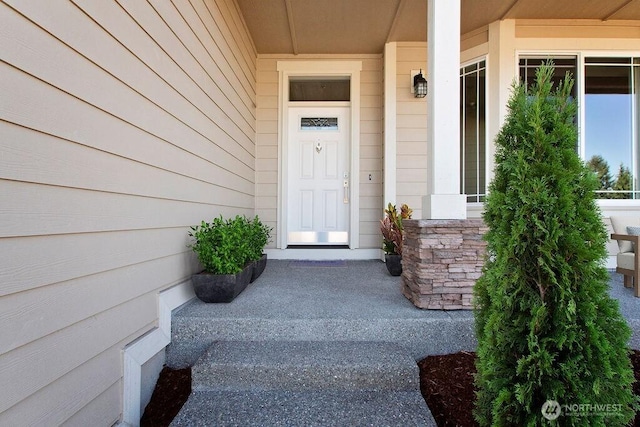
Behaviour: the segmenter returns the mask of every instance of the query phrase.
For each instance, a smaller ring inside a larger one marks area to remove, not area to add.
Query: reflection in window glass
[[[332,79],[324,79],[292,78],[289,83],[289,101],[350,101],[350,81],[348,78]]]
[[[585,58],[585,95],[584,99],[585,117],[584,135],[585,145],[585,162],[597,175],[600,182],[599,198],[622,199],[638,198],[636,183],[638,172],[637,152],[638,136],[638,117],[637,106],[639,101],[638,88],[640,76],[640,66],[629,58]]]
[[[519,61],[519,82],[526,82],[528,87],[532,86],[535,81],[535,72],[538,67],[549,60],[549,59],[553,61],[555,69],[554,74],[552,78],[552,82],[555,88],[565,77],[568,71],[574,78],[576,77],[577,63],[576,57],[572,56],[555,57],[550,56],[546,57],[521,57]],[[577,89],[577,85],[574,84],[572,91],[572,96],[576,99]]]
[[[584,93],[577,97],[578,85],[574,85],[573,96],[582,102],[585,114],[584,123],[579,129],[587,166],[595,172],[600,182],[598,197],[610,199],[640,199],[637,179],[639,172],[638,145],[640,141],[640,58],[624,57],[585,57],[584,62],[584,73],[581,77],[584,82]],[[520,66],[519,73],[520,79],[530,85],[535,80],[535,69],[547,59],[547,57],[522,57],[519,62]],[[550,57],[556,66],[553,83],[558,83],[568,70],[576,77],[576,57]]]
[[[485,109],[486,89],[486,64],[484,60],[480,62],[461,68],[460,81],[461,100],[460,109],[460,133],[461,169],[460,173],[461,193],[467,195],[467,202],[483,202],[486,192],[486,113]]]

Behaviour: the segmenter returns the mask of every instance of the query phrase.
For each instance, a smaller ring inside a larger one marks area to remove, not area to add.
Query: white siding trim
[[[396,104],[397,98],[396,94],[397,72],[397,43],[394,42],[385,44],[384,61],[384,155],[383,171],[384,175],[383,192],[383,209],[389,203],[396,204],[397,168],[397,134],[396,129],[397,123],[396,116],[397,118]]]
[[[190,281],[185,281],[158,294],[158,326],[126,347],[123,351],[124,372],[123,377],[123,416],[120,426],[138,426],[141,418],[140,408],[141,388],[141,366],[166,347],[171,341],[171,311],[195,297]]]
[[[486,129],[487,133],[486,170],[486,183],[492,182],[494,176],[494,162],[496,150],[495,140],[502,126],[507,115],[507,106],[510,95],[511,84],[518,75],[518,58],[516,53],[515,22],[511,20],[495,21],[489,25],[489,38],[487,58],[487,85],[486,89],[487,117]]]

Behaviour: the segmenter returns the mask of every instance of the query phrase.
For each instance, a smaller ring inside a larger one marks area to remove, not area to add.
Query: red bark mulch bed
[[[439,427],[468,427],[477,426],[472,414],[475,399],[473,377],[476,371],[475,364],[476,354],[469,351],[439,356],[430,356],[419,362],[421,382],[421,391],[436,422]],[[633,366],[636,382],[633,386],[634,393],[640,396],[640,351],[633,349],[630,357]],[[640,412],[636,417],[634,425],[640,427]]]
[[[172,369],[165,366],[161,371],[150,401],[145,410],[140,422],[140,427],[159,427],[168,426],[185,403],[191,392],[191,368],[177,369]]]
[[[477,426],[472,415],[475,396],[474,394],[473,377],[475,373],[475,353],[469,352],[462,352],[441,356],[429,356],[418,363],[420,369],[421,385],[421,391],[439,427],[466,427]],[[168,426],[186,401],[191,391],[191,368],[175,370],[165,367],[161,373],[150,402],[146,408],[141,421],[141,427],[157,427]],[[633,388],[636,395],[640,395],[640,351],[633,350],[631,357],[636,380]],[[637,414],[634,425],[640,426],[640,414]]]
[[[439,427],[452,427],[475,426],[472,413],[475,398],[473,385],[475,370],[475,353],[467,352],[458,353],[439,356],[430,356],[417,363],[420,369],[421,387],[422,394],[436,422]]]

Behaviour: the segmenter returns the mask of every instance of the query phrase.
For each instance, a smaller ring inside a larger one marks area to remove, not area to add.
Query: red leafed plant
[[[385,209],[385,215],[384,219],[380,220],[380,229],[383,236],[383,250],[388,254],[393,254],[402,255],[402,251],[404,235],[403,229],[402,220],[411,218],[412,210],[407,204],[402,204],[399,215],[397,211],[396,206],[389,203],[387,209]]]

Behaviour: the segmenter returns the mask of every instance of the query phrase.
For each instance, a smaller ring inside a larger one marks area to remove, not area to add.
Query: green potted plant
[[[397,211],[396,206],[389,203],[387,209],[385,209],[385,217],[380,222],[380,229],[383,236],[383,249],[385,252],[385,263],[389,273],[393,276],[399,276],[402,272],[402,262],[401,264],[404,235],[402,219],[410,219],[412,214],[412,210],[406,203],[401,206],[400,215]]]
[[[253,274],[254,264],[251,259],[252,251],[249,221],[243,216],[225,220],[221,216],[208,223],[203,221],[199,226],[191,227],[189,234],[195,241],[189,246],[196,254],[204,269],[201,273],[192,276],[192,281],[196,295],[204,302],[230,302],[246,288]]]
[[[271,234],[272,228],[265,225],[261,222],[258,216],[255,216],[253,220],[248,223],[250,258],[254,263],[253,273],[250,282],[255,281],[262,273],[266,267],[267,259],[267,255],[263,253],[264,249],[271,239]]]

